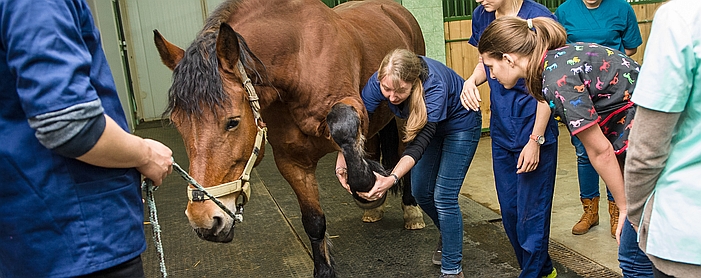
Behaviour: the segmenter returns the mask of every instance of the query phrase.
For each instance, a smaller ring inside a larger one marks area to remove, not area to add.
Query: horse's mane
[[[216,54],[216,41],[221,23],[227,21],[232,13],[238,8],[241,0],[229,0],[219,5],[207,19],[205,25],[190,46],[185,51],[184,56],[173,71],[173,82],[168,92],[169,96],[168,105],[163,115],[167,117],[176,107],[188,115],[194,114],[200,115],[204,112],[202,104],[206,105],[216,116],[216,108],[231,104],[228,95],[224,92],[220,74],[218,68],[219,64]],[[259,58],[255,56],[239,33],[235,32],[239,42],[239,59],[248,73],[249,77],[254,85],[271,85],[265,71],[265,67]]]

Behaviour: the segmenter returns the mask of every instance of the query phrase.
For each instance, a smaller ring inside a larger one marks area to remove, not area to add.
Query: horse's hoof
[[[425,228],[425,223],[423,219],[423,215],[421,209],[417,206],[408,206],[402,205],[404,213],[404,220],[405,224],[404,225],[405,229],[410,230],[417,230]]]
[[[419,230],[424,228],[425,227],[425,223],[422,221],[419,222],[421,223],[413,222],[405,222],[404,228],[408,230]]]
[[[384,206],[380,206],[380,207],[372,209],[368,209],[364,211],[364,214],[362,218],[362,221],[368,223],[373,223],[378,221],[382,219],[384,214]]]
[[[363,209],[372,209],[376,208],[380,206],[385,202],[387,194],[384,194],[380,199],[373,201],[368,201],[359,197],[354,198],[354,200],[357,206]],[[361,199],[363,200],[358,200]]]

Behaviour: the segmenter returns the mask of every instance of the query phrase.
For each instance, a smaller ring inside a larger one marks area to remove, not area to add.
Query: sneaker
[[[552,272],[548,275],[547,276],[543,276],[543,278],[553,278],[557,277],[557,272],[555,268],[553,268]]]
[[[462,271],[457,274],[442,274],[438,277],[441,278],[464,278],[463,272]]]
[[[432,256],[432,263],[439,266],[441,265],[442,253],[442,237],[439,237],[439,241],[437,246]]]

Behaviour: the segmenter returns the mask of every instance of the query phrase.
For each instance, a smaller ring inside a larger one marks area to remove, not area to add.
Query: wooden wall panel
[[[479,55],[476,47],[469,44],[468,40],[471,35],[471,20],[459,21],[446,22],[444,26],[446,31],[446,45],[447,65],[457,72],[461,76],[466,79],[470,76],[478,63]],[[489,87],[486,83],[478,87],[482,101],[480,105],[480,109],[482,114],[482,128],[489,128],[489,118],[491,114],[489,92]]]

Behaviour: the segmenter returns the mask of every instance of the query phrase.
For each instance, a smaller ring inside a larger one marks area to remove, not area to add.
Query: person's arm
[[[371,114],[372,115],[383,100],[387,100],[382,94],[380,87],[379,81],[377,77],[379,72],[375,72],[369,79],[365,86],[361,89],[361,98],[370,118]]]
[[[422,155],[436,131],[437,123],[433,122],[428,122],[408,145],[403,155],[390,173],[395,175],[399,179],[406,175],[415,164],[421,157]],[[382,197],[388,189],[392,187],[395,181],[395,177],[391,175],[385,177],[376,173],[376,182],[372,189],[368,192],[358,192],[359,196],[368,200],[373,201],[382,198]]]
[[[481,96],[477,87],[487,81],[487,78],[481,56],[480,55],[479,61],[470,77],[464,82],[462,91],[460,99],[462,104],[466,109],[476,111],[480,109]]]
[[[108,168],[135,168],[148,178],[154,181],[154,185],[160,185],[163,178],[172,171],[172,152],[169,148],[158,142],[133,135],[125,131],[112,119],[104,113],[100,100],[96,100],[72,106],[58,111],[41,114],[28,119],[30,126],[36,131],[35,135],[41,144],[56,153],[63,156],[76,159],[92,165]]]
[[[637,53],[637,48],[642,45],[643,41],[640,31],[638,22],[637,17],[633,9],[630,4],[620,3],[626,10],[625,24],[625,28],[620,35],[621,37],[621,43],[625,51],[624,51],[627,56],[631,56]]]
[[[674,129],[681,113],[668,113],[655,111],[638,106],[636,110],[635,123],[632,128],[629,137],[629,144],[627,152],[625,171],[625,190],[628,218],[636,231],[641,220],[644,206],[646,201],[653,191],[660,174],[664,168],[669,154],[670,144]]]
[[[161,143],[156,141],[139,137],[126,132],[117,125],[109,116],[105,115],[106,120],[106,124],[103,132],[96,144],[86,153],[75,158],[92,165],[108,168],[136,168],[142,175],[152,180],[156,186],[161,184],[163,180],[172,170],[172,151],[167,147]]]
[[[350,187],[347,183],[347,166],[344,155],[343,155],[342,151],[339,151],[337,155],[335,174],[337,178],[341,184],[348,192],[352,194]]]
[[[533,171],[537,168],[539,161],[540,145],[529,138],[528,142],[522,150],[519,156],[517,167],[517,174]],[[534,126],[531,135],[544,136],[545,130],[551,114],[551,110],[546,101],[538,101]]]
[[[172,162],[170,149],[157,142],[139,138],[125,131],[104,113],[93,82],[91,69],[98,65],[94,64],[95,58],[85,42],[86,38],[99,39],[93,26],[76,26],[76,21],[87,22],[80,18],[73,18],[74,3],[59,1],[46,1],[39,4],[22,1],[11,1],[1,9],[3,22],[0,26],[9,69],[16,75],[17,94],[27,117],[29,125],[34,129],[37,139],[47,148],[62,156],[78,159],[89,164],[105,167],[136,168],[158,185],[169,171]],[[27,13],[37,15],[27,18]]]
[[[376,180],[374,187],[368,192],[356,192],[359,196],[370,201],[374,201],[379,199],[394,185],[395,181],[395,177],[391,175],[386,177],[379,174],[375,172]],[[415,161],[412,157],[408,155],[403,155],[391,173],[397,176],[397,180],[404,176],[415,165]]]
[[[619,163],[610,141],[605,136],[598,125],[593,125],[575,134],[578,138],[583,143],[592,165],[597,172],[604,181],[607,187],[613,196],[617,206],[620,210],[619,215],[619,219],[625,219],[627,211],[623,177]],[[619,221],[619,225],[616,234],[617,241],[620,237],[620,232],[624,221]]]

